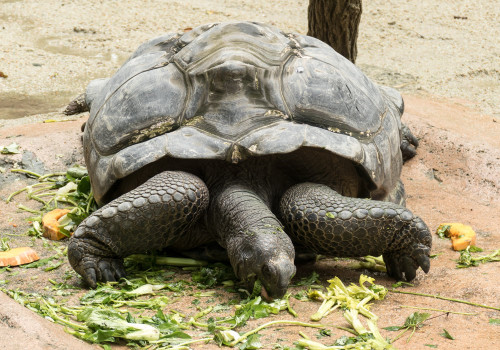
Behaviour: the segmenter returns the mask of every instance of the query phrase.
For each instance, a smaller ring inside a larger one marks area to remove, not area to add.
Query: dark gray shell
[[[202,25],[183,35],[170,34],[143,44],[113,77],[101,84],[90,84],[87,90],[87,101],[91,107],[91,114],[84,134],[84,151],[96,199],[101,202],[106,193],[116,181],[163,157],[187,159],[224,159],[235,164],[248,157],[292,152],[304,146],[325,149],[360,164],[373,184],[373,188],[381,197],[395,186],[401,171],[400,137],[402,105],[402,98],[395,90],[376,86],[356,67],[320,40],[297,34],[286,34],[269,25],[245,22]]]

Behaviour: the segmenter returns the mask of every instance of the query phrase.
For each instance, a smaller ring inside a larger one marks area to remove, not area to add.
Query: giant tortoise
[[[404,188],[400,180],[403,158],[412,156],[417,141],[402,124],[403,100],[396,90],[374,84],[354,65],[319,40],[303,35],[285,33],[269,25],[249,22],[234,22],[200,26],[184,34],[170,34],[156,38],[140,46],[111,78],[91,81],[83,97],[69,105],[69,113],[89,108],[90,114],[83,136],[84,154],[95,198],[101,207],[80,224],[69,243],[68,256],[71,265],[92,288],[99,281],[113,281],[124,277],[123,258],[131,254],[170,248],[180,252],[216,243],[225,250],[237,277],[250,287],[258,278],[270,298],[283,297],[296,270],[294,263],[295,250],[331,256],[350,257],[382,254],[390,277],[413,280],[419,267],[428,273],[431,235],[424,222],[405,208]]]

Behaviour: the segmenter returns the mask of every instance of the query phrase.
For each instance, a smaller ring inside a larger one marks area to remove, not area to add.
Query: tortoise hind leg
[[[292,187],[283,195],[280,205],[280,209],[286,232],[291,236],[293,240],[313,250],[318,253],[330,256],[351,257],[370,255],[383,255],[389,275],[397,279],[403,279],[403,273],[407,281],[414,279],[419,266],[427,273],[430,267],[429,255],[431,246],[431,235],[425,223],[404,207],[393,203],[342,196],[327,186],[310,183],[302,183]]]
[[[110,78],[99,78],[91,81],[88,85],[86,89],[85,93],[81,94],[72,101],[71,101],[63,112],[66,115],[72,115],[90,111],[91,106],[93,101],[98,97],[101,91],[108,82]],[[83,132],[83,126],[82,129]]]
[[[63,110],[63,114],[68,115],[73,115],[89,111],[90,109],[86,101],[86,94],[84,93],[85,94],[81,94],[68,104],[64,111]]]
[[[172,244],[183,236],[198,220],[208,206],[208,190],[202,180],[192,174],[181,172],[167,171],[153,177],[137,188],[123,195],[99,209],[81,223],[70,240],[68,248],[68,258],[71,265],[84,279],[91,287],[95,287],[98,280],[103,282],[117,280],[125,275],[123,267],[123,258],[131,254],[160,249]]]

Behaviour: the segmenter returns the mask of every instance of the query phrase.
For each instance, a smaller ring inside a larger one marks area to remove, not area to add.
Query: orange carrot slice
[[[437,233],[441,232],[445,234],[445,236],[450,237],[452,242],[452,246],[454,250],[463,250],[470,246],[476,246],[476,234],[472,227],[470,226],[459,223],[444,223],[438,226]]]
[[[63,216],[67,214],[71,210],[65,209],[54,209],[43,216],[42,220],[43,236],[49,239],[54,240],[59,240],[68,237],[62,233],[59,228],[59,224],[58,220]]]
[[[32,248],[28,247],[20,247],[18,248],[11,249],[7,251],[0,252],[0,267],[9,266],[16,266],[29,263],[40,259],[37,254]]]

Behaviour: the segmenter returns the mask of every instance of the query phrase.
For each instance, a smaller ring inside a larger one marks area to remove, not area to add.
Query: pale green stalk
[[[433,311],[448,313],[460,315],[464,315],[475,316],[479,314],[475,313],[470,313],[458,312],[446,310],[437,309],[433,308],[419,307],[402,305],[401,308],[408,308]]]
[[[455,302],[466,304],[479,307],[500,311],[500,307],[496,307],[480,304],[475,303],[463,300],[444,297],[438,295],[434,295],[423,293],[410,292],[391,289],[390,292],[395,293],[406,294],[420,296],[428,297]]]
[[[320,324],[313,324],[305,323],[298,321],[288,320],[285,320],[281,321],[272,321],[264,324],[250,331],[245,333],[238,338],[234,341],[226,345],[233,347],[245,339],[254,334],[265,328],[275,325],[293,325],[305,327],[318,328],[325,328],[325,326]]]

